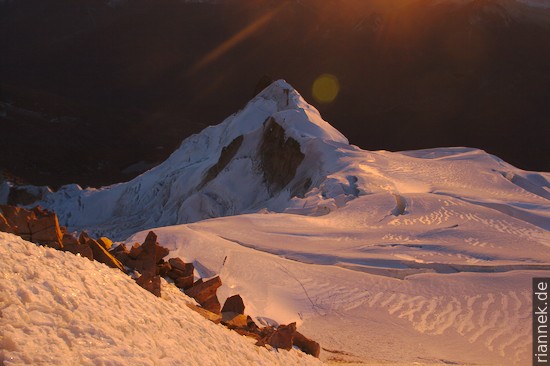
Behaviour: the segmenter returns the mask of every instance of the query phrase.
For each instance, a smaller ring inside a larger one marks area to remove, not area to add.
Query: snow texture
[[[26,365],[214,365],[310,365],[321,364],[318,360],[299,351],[278,351],[255,346],[251,340],[203,318],[186,306],[191,300],[172,285],[163,282],[163,298],[157,298],[140,287],[127,276],[102,264],[64,252],[37,246],[12,235],[0,232],[0,330],[0,363],[5,366]]]

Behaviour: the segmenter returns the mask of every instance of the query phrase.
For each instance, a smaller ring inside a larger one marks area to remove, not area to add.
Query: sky
[[[0,72],[3,82],[0,100],[27,111],[45,113],[49,120],[65,116],[63,127],[30,121],[29,113],[12,113],[0,122],[5,133],[2,139],[0,167],[29,177],[37,169],[26,171],[22,167],[40,166],[42,181],[55,180],[54,166],[32,157],[15,165],[10,162],[23,154],[17,150],[37,147],[32,143],[16,142],[21,134],[8,119],[30,124],[38,136],[46,136],[44,151],[57,151],[62,142],[77,138],[104,141],[102,154],[75,145],[69,157],[63,150],[55,153],[66,160],[66,180],[111,183],[121,180],[120,170],[140,161],[151,163],[163,161],[184,138],[237,112],[252,96],[258,82],[264,75],[287,80],[354,144],[368,150],[406,150],[450,146],[465,146],[483,149],[525,170],[550,171],[550,147],[544,138],[549,135],[550,81],[546,67],[550,63],[548,10],[521,8],[509,1],[469,2],[457,7],[454,2],[406,1],[392,2],[343,0],[286,2],[233,0],[216,4],[193,4],[169,0],[157,2],[134,0],[113,8],[98,0],[80,4],[59,0],[46,3],[34,1],[1,3],[5,54],[0,60]],[[319,88],[326,81],[333,86]]]

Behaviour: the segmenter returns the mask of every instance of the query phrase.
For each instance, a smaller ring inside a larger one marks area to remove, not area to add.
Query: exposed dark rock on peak
[[[236,138],[227,146],[223,147],[219,158],[216,164],[211,167],[204,176],[203,180],[199,186],[199,189],[203,187],[218,176],[218,175],[229,163],[236,154],[242,144],[243,140],[243,136],[241,135]]]
[[[305,157],[300,148],[300,144],[294,139],[286,135],[284,128],[276,122],[273,118],[269,118],[265,124],[260,151],[261,166],[263,171],[264,178],[271,192],[275,192],[279,191],[285,187],[291,182],[295,175],[298,167]]]

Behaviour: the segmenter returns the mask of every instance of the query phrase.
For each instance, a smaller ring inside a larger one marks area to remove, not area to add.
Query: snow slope
[[[171,249],[171,254],[194,262],[204,276],[219,273],[225,282],[218,292],[222,299],[239,292],[245,300],[248,312],[259,320],[278,323],[298,322],[300,331],[320,342],[324,349],[320,356],[324,360],[341,360],[366,362],[477,365],[525,365],[531,360],[531,277],[550,277],[550,232],[492,209],[457,199],[436,194],[408,193],[403,195],[407,207],[404,215],[395,216],[395,197],[387,192],[363,196],[324,216],[313,217],[276,213],[242,215],[208,220],[192,224],[155,229],[160,241]],[[129,238],[129,243],[145,239],[146,231]]]
[[[40,247],[9,234],[0,233],[0,330],[0,363],[5,366],[24,365],[171,365],[308,365],[321,364],[317,360],[298,351],[271,351],[256,346],[248,339],[219,325],[214,325],[188,308],[185,304],[192,301],[173,286],[163,282],[163,298],[157,298],[144,290],[127,276],[100,263],[48,248]]]

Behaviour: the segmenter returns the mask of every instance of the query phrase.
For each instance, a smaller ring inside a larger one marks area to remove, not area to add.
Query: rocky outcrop
[[[273,118],[269,118],[265,124],[260,150],[261,166],[265,180],[271,192],[275,192],[279,191],[288,185],[295,176],[298,167],[306,156],[301,152],[300,145],[295,139],[286,135],[284,128],[276,122]]]
[[[106,237],[101,237],[97,239],[98,243],[102,245],[106,250],[110,250],[113,244],[112,240]]]
[[[211,312],[216,314],[220,314],[221,310],[221,305],[217,297],[216,291],[221,285],[221,279],[217,276],[204,282],[202,279],[194,283],[193,286],[184,291],[189,296],[193,298],[205,309]]]
[[[122,264],[97,241],[93,239],[89,239],[86,243],[91,248],[93,255],[93,259],[100,262],[105,264],[110,267],[119,269],[124,272],[126,272]]]
[[[0,213],[0,231],[4,232],[13,233],[14,233],[13,229],[9,224],[6,219],[3,215],[4,214]]]
[[[290,323],[292,324],[279,326],[278,328],[268,332],[261,340],[256,343],[260,346],[268,344],[273,347],[278,348],[289,350],[292,348],[295,334],[296,332],[296,323]]]
[[[221,311],[222,313],[229,312],[240,314],[244,314],[245,306],[243,300],[240,295],[237,294],[227,298]]]
[[[233,140],[230,144],[222,148],[219,158],[215,165],[209,168],[204,177],[200,185],[199,184],[199,189],[203,187],[218,176],[219,173],[226,167],[236,154],[242,144],[244,138],[241,134]]]
[[[156,296],[159,297],[161,296],[161,280],[160,276],[156,275],[152,275],[149,273],[145,273],[136,279],[136,283],[142,287]]]
[[[31,235],[31,241],[58,249],[62,248],[62,239],[63,235],[60,228],[57,216],[56,214],[42,209],[38,206],[32,209],[32,213],[34,214],[29,221],[29,227]]]
[[[296,331],[294,335],[293,341],[293,345],[301,349],[304,353],[309,354],[317,358],[319,357],[321,348],[319,343],[312,340],[306,337],[301,333]]]
[[[62,248],[62,234],[56,214],[42,209],[38,206],[30,210],[20,207],[5,205],[0,205],[0,213],[2,217],[0,225],[3,229],[2,231],[10,232],[20,236],[24,239],[35,243],[52,247],[58,249]]]
[[[276,348],[290,350],[293,345],[318,358],[320,350],[319,344],[296,331],[296,324],[283,325],[276,328],[271,326],[260,328],[251,317],[246,315],[244,302],[241,296],[237,294],[227,298],[222,309],[217,296],[217,289],[223,284],[219,276],[204,280],[200,278],[195,282],[195,269],[193,263],[186,263],[180,258],[170,258],[167,262],[163,258],[169,254],[169,250],[158,243],[156,234],[150,230],[143,244],[135,243],[129,251],[125,244],[120,244],[114,247],[112,241],[108,237],[92,238],[85,232],[81,232],[78,239],[59,226],[56,214],[37,207],[31,210],[12,206],[0,206],[0,230],[17,234],[28,240],[33,240],[37,243],[47,245],[103,263],[110,267],[118,269],[126,273],[126,268],[137,275],[136,283],[143,288],[156,296],[161,297],[161,288],[162,276],[171,281],[200,305],[188,304],[189,307],[205,318],[217,324],[220,323],[239,334],[254,338],[259,346],[269,345]]]
[[[79,254],[80,256],[88,258],[90,260],[94,260],[93,252],[89,244],[87,243],[82,244],[75,239],[71,235],[72,240],[65,239],[64,235],[64,239],[63,250],[69,252],[70,252],[76,255]]]
[[[204,308],[216,314],[220,314],[221,310],[221,306],[217,297],[216,292],[217,290],[222,284],[220,277],[217,276],[208,280],[194,285],[190,289],[185,290],[185,294],[193,298]]]

